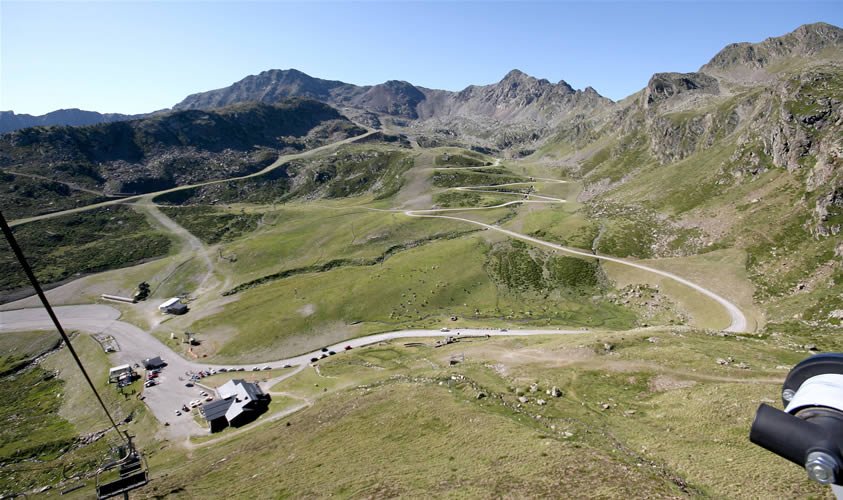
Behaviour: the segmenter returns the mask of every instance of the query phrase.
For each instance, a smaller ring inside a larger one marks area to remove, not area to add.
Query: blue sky
[[[822,21],[843,27],[843,2],[630,2],[345,2],[78,2],[16,2],[0,0],[0,109],[38,115],[55,109],[75,107],[105,112],[139,113],[169,107],[191,93],[226,86],[247,75],[274,68],[296,68],[313,76],[359,84],[375,84],[393,78],[428,87],[459,90],[470,84],[492,84],[513,68],[553,81],[564,80],[579,89],[590,85],[609,98],[620,99],[642,88],[655,71],[695,71],[728,42],[756,41],[790,32],[801,24]]]

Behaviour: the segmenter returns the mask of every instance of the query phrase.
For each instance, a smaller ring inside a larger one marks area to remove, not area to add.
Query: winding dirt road
[[[469,210],[486,210],[524,203],[564,203],[566,200],[533,194],[526,194],[517,192],[497,191],[486,191],[490,186],[462,186],[452,189],[470,192],[493,192],[497,194],[508,194],[540,199],[536,200],[527,199],[509,202],[488,207],[436,209],[404,210],[404,214],[411,217],[441,218],[464,222],[472,224],[505,234],[511,237],[556,250],[568,254],[612,262],[650,272],[672,280],[690,288],[714,300],[724,308],[730,317],[730,324],[724,330],[731,332],[746,332],[748,324],[747,318],[737,305],[718,294],[704,287],[672,273],[620,258],[600,255],[577,249],[563,246],[492,225],[466,218],[447,215],[435,215],[444,212],[457,212]],[[519,182],[498,185],[493,187],[530,184],[534,182]],[[565,181],[549,179],[536,179],[536,181],[561,183]]]

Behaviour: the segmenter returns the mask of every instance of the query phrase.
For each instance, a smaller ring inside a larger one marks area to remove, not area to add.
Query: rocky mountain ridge
[[[513,117],[518,111],[538,103],[548,113],[553,113],[549,105],[564,102],[580,94],[610,102],[591,88],[578,92],[563,81],[553,84],[544,79],[537,79],[517,70],[512,70],[498,83],[481,86],[472,85],[459,92],[423,88],[404,81],[391,80],[374,86],[363,86],[315,78],[294,69],[265,71],[257,75],[251,75],[225,88],[194,94],[175,105],[173,109],[209,109],[241,102],[270,102],[289,97],[305,97],[319,100],[340,108],[347,107],[409,119],[422,119],[479,115],[504,119]]]
[[[538,79],[514,69],[497,83],[479,86],[473,85],[457,92],[419,87],[405,81],[394,80],[371,86],[361,86],[311,77],[299,71],[291,70],[271,70],[247,77],[225,88],[192,95],[175,105],[173,109],[207,109],[239,102],[274,102],[279,99],[295,96],[313,98],[341,109],[348,114],[368,123],[372,116],[378,116],[377,124],[386,121],[392,126],[409,128],[422,137],[422,142],[428,145],[458,143],[494,149],[506,149],[518,143],[532,143],[543,137],[546,130],[570,117],[604,110],[612,105],[612,101],[599,95],[592,87],[577,91],[563,81],[554,84],[544,79]],[[506,125],[510,130],[501,130]]]

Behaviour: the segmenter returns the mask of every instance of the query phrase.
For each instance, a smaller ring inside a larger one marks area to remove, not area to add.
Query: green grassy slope
[[[171,242],[169,237],[152,228],[142,215],[127,207],[115,206],[35,222],[16,227],[14,231],[17,240],[39,280],[45,285],[84,273],[97,272],[131,265],[143,260],[164,256],[169,252]],[[5,240],[0,245],[3,250],[0,254],[0,291],[7,291],[28,285],[28,281]]]
[[[794,347],[802,339],[785,334],[767,338],[755,336],[710,336],[700,332],[652,330],[645,332],[586,334],[574,337],[518,338],[464,341],[442,348],[406,347],[397,342],[353,350],[320,362],[319,371],[309,368],[271,388],[282,400],[313,401],[312,406],[289,417],[257,424],[252,430],[224,436],[222,441],[190,450],[191,460],[181,460],[177,449],[156,457],[160,471],[140,496],[168,495],[189,498],[211,489],[218,494],[235,493],[258,497],[424,495],[484,497],[493,496],[622,496],[673,497],[686,495],[741,498],[823,496],[824,490],[805,479],[803,470],[748,443],[747,430],[758,402],[776,399],[784,370],[808,354]],[[834,335],[819,339],[823,350],[843,347]],[[718,357],[735,359],[728,367],[715,362]],[[560,390],[559,397],[547,394],[554,386]],[[454,357],[465,360],[453,366],[448,362]],[[780,480],[764,481],[771,473]]]

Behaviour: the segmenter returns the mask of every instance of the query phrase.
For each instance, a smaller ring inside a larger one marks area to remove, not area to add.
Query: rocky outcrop
[[[719,85],[716,79],[708,75],[701,73],[656,73],[650,80],[644,92],[644,97],[646,105],[651,105],[658,102],[666,100],[681,94],[694,93],[698,93],[711,94],[715,95],[719,93]]]
[[[818,222],[816,226],[816,235],[824,237],[840,235],[843,224],[843,186],[836,188],[827,195],[821,198],[817,201],[815,211]]]

